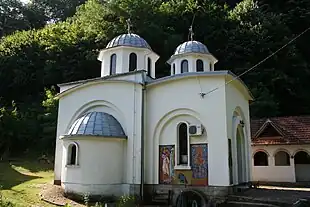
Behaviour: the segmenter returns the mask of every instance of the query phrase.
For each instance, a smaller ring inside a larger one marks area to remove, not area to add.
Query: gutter
[[[142,87],[141,104],[141,172],[140,197],[143,202],[144,198],[144,134],[145,128],[144,130],[145,122],[144,124],[145,120],[145,102],[146,84],[145,77],[145,73],[146,72],[142,73]]]

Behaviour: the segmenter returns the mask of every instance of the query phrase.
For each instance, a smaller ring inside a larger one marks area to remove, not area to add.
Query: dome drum
[[[209,51],[205,45],[200,42],[196,41],[189,41],[183,43],[177,47],[174,53],[175,54],[171,56],[171,58],[166,62],[171,65],[171,75],[179,74],[187,72],[201,72],[214,71],[214,65],[217,61],[217,60]]]
[[[137,70],[144,70],[148,71],[148,75],[155,78],[155,64],[159,57],[151,48],[147,42],[142,38],[138,35],[130,33],[128,34],[123,34],[116,37],[109,42],[105,49],[101,50],[98,59],[101,63],[101,77],[108,76],[116,74],[126,73]]]

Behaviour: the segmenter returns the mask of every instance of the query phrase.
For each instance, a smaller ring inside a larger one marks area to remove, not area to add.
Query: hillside
[[[24,153],[53,153],[57,112],[57,104],[52,98],[57,92],[56,84],[76,80],[96,77],[100,75],[100,65],[96,59],[99,50],[105,47],[108,41],[117,35],[127,31],[125,19],[130,18],[134,26],[133,31],[148,41],[154,51],[161,56],[157,64],[158,78],[168,75],[169,69],[166,61],[180,43],[188,39],[188,29],[194,19],[194,38],[206,44],[208,48],[219,60],[215,70],[230,70],[237,74],[241,74],[277,50],[310,26],[310,2],[305,0],[295,1],[284,0],[280,1],[269,1],[261,0],[257,2],[250,0],[241,1],[191,0],[164,1],[160,0],[118,0],[104,1],[98,0],[80,1],[71,0],[69,5],[59,0],[53,5],[44,0],[36,0],[26,5],[21,4],[16,0],[0,1],[0,21],[1,26],[0,60],[0,156],[4,157]],[[251,104],[251,117],[310,114],[310,98],[308,91],[310,84],[310,64],[308,43],[310,31],[302,36],[250,72],[240,77],[249,87],[255,98],[255,102]]]

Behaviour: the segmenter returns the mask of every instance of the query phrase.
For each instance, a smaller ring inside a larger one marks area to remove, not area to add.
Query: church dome
[[[177,47],[174,53],[174,55],[178,55],[188,53],[196,53],[209,54],[209,52],[206,46],[202,43],[198,41],[188,41],[183,43]]]
[[[126,136],[123,129],[121,125],[112,115],[102,112],[91,112],[84,114],[75,120],[73,124],[71,126],[67,134],[67,135],[71,136],[76,135],[85,135],[111,137],[123,137],[125,138]]]
[[[126,46],[143,48],[147,48],[151,50],[151,48],[147,42],[142,38],[139,35],[135,34],[130,33],[126,34],[122,34],[114,38],[107,44],[106,48],[110,48],[120,46]]]

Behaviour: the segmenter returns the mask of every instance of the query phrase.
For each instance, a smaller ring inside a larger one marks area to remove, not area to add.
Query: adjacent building
[[[278,117],[254,120],[251,121],[252,141],[252,149],[253,181],[282,182],[310,182],[310,116],[292,116],[288,117]]]

